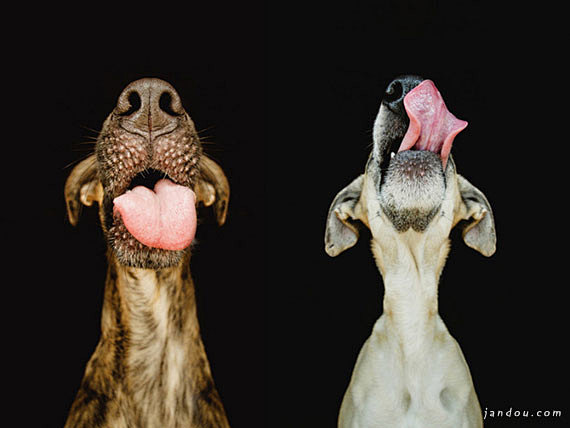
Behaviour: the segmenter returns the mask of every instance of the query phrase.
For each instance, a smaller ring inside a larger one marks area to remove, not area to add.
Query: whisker
[[[74,145],[95,145],[96,141],[84,141],[82,142],[78,142],[72,144]]]
[[[63,167],[61,168],[64,170],[70,168],[70,167],[80,163],[81,162],[89,157],[94,153],[91,152],[89,153],[87,153],[87,154],[80,157],[79,158],[72,161]]]
[[[76,152],[94,151],[95,146],[95,142],[80,142],[78,143],[72,143],[71,151]]]
[[[201,142],[201,143],[203,147],[207,147],[208,150],[211,150],[218,151],[223,149],[220,145],[215,143],[211,141],[207,141],[205,142]]]
[[[85,125],[80,125],[82,129],[95,133],[97,135],[99,135],[101,131],[101,130],[94,129],[89,127]]]
[[[213,142],[208,139],[212,137],[213,136],[209,135],[207,136],[199,137],[201,143],[213,144],[211,143]]]
[[[212,125],[207,127],[196,131],[197,134],[201,137],[202,137],[203,132],[213,129],[215,126],[216,125]]]

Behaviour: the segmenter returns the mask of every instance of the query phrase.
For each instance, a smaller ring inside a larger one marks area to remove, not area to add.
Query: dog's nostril
[[[174,116],[178,116],[179,114],[180,113],[176,112],[173,106],[173,98],[170,92],[165,91],[161,95],[159,99],[159,107],[161,110],[169,115]]]
[[[404,108],[403,101],[406,95],[423,80],[421,77],[413,75],[404,75],[396,78],[389,84],[384,94],[383,103],[393,112],[400,115],[404,113]]]
[[[403,93],[403,88],[402,83],[398,81],[393,81],[388,87],[385,93],[384,99],[385,97],[386,102],[393,102],[397,101],[402,97]]]
[[[180,98],[175,90],[167,83],[158,79],[145,78],[134,82],[125,88],[119,97],[114,113],[121,121],[121,126],[130,132],[141,134],[145,136],[150,136],[149,132],[153,133],[153,138],[171,131],[178,126],[179,120],[185,114]]]
[[[141,106],[141,100],[140,96],[137,91],[134,91],[130,92],[127,99],[128,99],[129,106],[128,109],[123,112],[119,113],[119,116],[129,116],[133,114],[139,110]]]

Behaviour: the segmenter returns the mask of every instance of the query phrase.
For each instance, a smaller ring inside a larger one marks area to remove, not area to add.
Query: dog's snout
[[[120,118],[123,127],[130,132],[153,137],[172,130],[177,126],[179,116],[184,113],[179,95],[171,85],[164,81],[154,78],[144,78],[129,84],[123,91],[119,97],[115,112]]]
[[[383,103],[392,111],[398,114],[402,114],[405,112],[403,102],[405,96],[422,81],[424,80],[422,77],[414,75],[403,75],[405,76],[400,76],[393,80],[388,86],[384,94]]]

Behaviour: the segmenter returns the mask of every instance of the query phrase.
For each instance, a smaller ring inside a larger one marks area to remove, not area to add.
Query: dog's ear
[[[195,187],[196,199],[202,202],[204,206],[209,206],[214,205],[214,210],[218,225],[224,225],[228,208],[229,196],[230,192],[229,183],[223,171],[219,165],[205,155],[201,155],[200,174]]]
[[[463,177],[458,175],[458,183],[462,201],[462,213],[460,219],[468,221],[463,226],[462,236],[466,245],[476,250],[487,257],[493,255],[496,249],[496,235],[494,219],[490,204],[484,194]]]
[[[354,214],[356,205],[359,202],[362,189],[364,175],[360,175],[347,186],[337,194],[329,209],[326,225],[325,236],[325,250],[329,256],[334,257],[356,244],[359,236],[359,232],[356,224],[352,221],[357,219]]]
[[[97,163],[95,155],[93,154],[76,165],[70,174],[66,181],[64,191],[68,216],[70,223],[74,226],[77,224],[81,210],[81,205],[91,206],[95,201],[101,203],[103,196],[103,189],[98,177]]]

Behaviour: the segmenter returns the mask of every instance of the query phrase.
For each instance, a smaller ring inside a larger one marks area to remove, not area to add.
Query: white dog
[[[489,203],[483,194],[457,173],[450,151],[454,137],[468,124],[449,113],[433,82],[414,76],[401,76],[389,84],[374,126],[374,146],[364,172],[336,196],[329,211],[325,236],[326,252],[333,257],[355,244],[358,238],[358,220],[370,229],[372,237],[372,251],[384,282],[383,314],[375,324],[372,333],[361,350],[341,406],[338,423],[341,428],[389,427],[454,428],[482,426],[481,410],[466,361],[458,344],[449,333],[438,313],[438,281],[449,250],[449,233],[458,224],[463,228],[463,239],[468,246],[488,257],[495,252],[496,238],[493,216]],[[397,148],[400,143],[398,154],[390,153]]]

